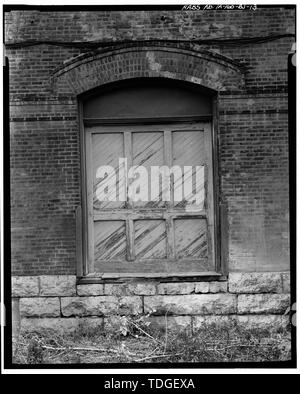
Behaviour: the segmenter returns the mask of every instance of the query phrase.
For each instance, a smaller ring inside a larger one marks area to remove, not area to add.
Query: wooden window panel
[[[92,154],[93,176],[93,205],[94,211],[105,209],[121,208],[125,206],[125,202],[119,200],[120,194],[124,192],[124,185],[119,182],[119,174],[122,168],[119,169],[119,157],[124,157],[124,138],[123,133],[110,133],[102,134],[92,134]],[[96,196],[96,190],[101,186],[102,178],[96,178],[97,169],[101,166],[105,166],[105,165],[113,167],[115,169],[117,185],[116,190],[116,201],[99,201]]]
[[[198,129],[200,130],[187,131],[176,131],[172,132],[172,151],[173,155],[172,165],[177,165],[181,168],[183,176],[183,181],[187,183],[191,181],[191,188],[193,193],[199,192],[200,193],[205,186],[205,179],[203,178],[198,186],[198,190],[196,190],[196,166],[202,166],[206,167],[207,163],[205,151],[204,136],[204,130]],[[192,195],[188,195],[187,198],[180,202],[175,202],[174,206],[182,209],[189,208],[197,209],[203,206],[204,200],[200,204],[196,204],[189,200]],[[184,169],[187,165],[193,167],[191,174],[184,173]],[[178,188],[182,188],[180,182],[174,182],[174,192],[176,192]]]
[[[202,258],[208,258],[207,226],[207,219],[189,218],[187,219],[179,219],[175,220],[175,242],[176,258],[189,258],[193,259]]]
[[[135,236],[134,243],[135,247],[136,259],[140,260],[149,259],[166,259],[167,255],[166,248],[166,227],[165,220],[136,220],[135,223]]]
[[[214,218],[212,194],[212,167],[211,128],[210,124],[195,124],[184,125],[106,126],[95,126],[86,128],[86,170],[88,210],[88,235],[89,241],[87,251],[90,272],[105,272],[125,274],[174,274],[192,273],[204,271],[213,272],[215,263],[214,246]],[[126,203],[106,204],[102,208],[94,202],[95,186],[95,173],[99,165],[111,165],[116,169],[118,157],[128,157],[128,168],[132,165],[143,165],[148,169],[153,165],[181,165],[205,165],[204,178],[200,186],[205,188],[205,204],[201,207],[194,207],[192,212],[186,211],[186,205],[175,204],[172,198],[170,202],[159,201],[154,204],[135,204],[127,198]],[[93,195],[93,203],[90,202]]]
[[[126,236],[126,223],[123,221],[119,221],[98,221],[94,222],[94,241],[95,261],[104,260],[124,260],[126,256],[127,247]]]
[[[161,166],[165,164],[164,155],[164,133],[160,131],[154,132],[136,132],[132,133],[132,149],[133,155],[132,164],[135,166],[142,166],[146,168],[148,172],[148,184],[147,182],[148,194],[151,190],[151,181],[150,172],[151,166]],[[137,201],[133,203],[134,207],[154,208],[163,207],[165,206],[165,202],[162,199],[162,194],[160,191],[158,201]]]

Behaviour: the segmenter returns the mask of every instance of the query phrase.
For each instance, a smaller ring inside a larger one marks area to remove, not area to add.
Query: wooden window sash
[[[191,122],[191,124],[161,125],[121,126],[98,126],[94,127],[90,126],[85,129],[86,141],[86,175],[88,234],[87,260],[88,259],[89,272],[95,272],[93,229],[94,222],[98,221],[113,220],[121,220],[125,222],[126,230],[127,256],[127,262],[123,266],[118,268],[119,260],[101,260],[101,264],[113,266],[117,269],[125,268],[128,262],[133,270],[136,265],[140,265],[139,261],[135,259],[134,236],[134,221],[140,219],[160,219],[165,220],[166,230],[166,236],[167,258],[162,261],[166,262],[175,261],[175,242],[174,219],[183,218],[202,218],[207,220],[209,256],[215,266],[214,212],[213,189],[212,158],[211,123],[199,123]],[[205,150],[206,154],[205,162],[208,168],[208,172],[206,180],[209,183],[205,189],[207,194],[205,199],[207,206],[206,210],[195,212],[187,212],[184,210],[174,208],[173,203],[173,184],[171,181],[171,195],[172,200],[166,204],[164,208],[147,209],[141,208],[137,209],[132,202],[128,200],[128,192],[127,195],[127,207],[113,210],[109,209],[105,209],[94,214],[93,210],[92,145],[92,134],[117,133],[122,133],[124,144],[124,155],[127,159],[128,168],[132,167],[132,134],[135,132],[147,133],[145,132],[163,132],[164,138],[164,164],[172,168],[172,131],[198,131],[202,129],[204,133]],[[194,262],[199,262],[199,269],[201,269],[201,263],[199,258],[195,259],[179,259],[182,264],[191,264],[190,269],[194,272]],[[146,259],[142,262],[148,262],[152,259]]]

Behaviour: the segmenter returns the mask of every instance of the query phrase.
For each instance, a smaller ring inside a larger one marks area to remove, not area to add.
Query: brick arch
[[[129,47],[112,50],[98,50],[91,53],[80,55],[65,62],[62,67],[56,70],[51,77],[52,87],[57,94],[70,95],[78,95],[102,85],[113,82],[127,79],[149,77],[160,77],[191,82],[216,91],[242,91],[244,84],[243,69],[238,63],[224,56],[204,50],[195,50],[166,46],[141,46],[139,47]]]

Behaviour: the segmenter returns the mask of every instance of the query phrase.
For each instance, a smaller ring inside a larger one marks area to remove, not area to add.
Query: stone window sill
[[[161,282],[194,282],[204,281],[224,281],[228,280],[227,276],[217,272],[211,271],[209,272],[202,272],[180,273],[156,273],[152,274],[138,273],[131,274],[121,273],[91,273],[85,276],[79,277],[77,279],[77,284],[90,284],[115,282],[120,283],[120,282],[135,281],[145,281],[155,280]]]

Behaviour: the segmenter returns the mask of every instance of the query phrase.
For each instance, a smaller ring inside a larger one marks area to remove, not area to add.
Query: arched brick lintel
[[[166,47],[150,47],[126,48],[115,50],[95,52],[88,54],[81,55],[68,61],[52,75],[52,87],[57,94],[76,96],[102,85],[126,79],[149,77],[158,77],[191,82],[216,91],[240,92],[244,86],[244,77],[242,68],[232,60],[218,54],[207,51],[198,51],[175,48]]]

